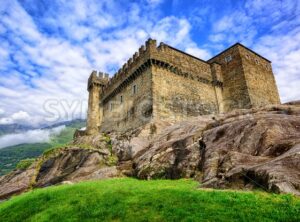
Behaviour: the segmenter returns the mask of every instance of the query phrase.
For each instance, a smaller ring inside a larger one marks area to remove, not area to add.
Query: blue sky
[[[240,42],[256,51],[273,62],[273,67],[282,102],[300,99],[300,2],[293,0],[254,0],[250,1],[226,0],[184,0],[145,0],[139,1],[117,0],[80,0],[69,1],[55,0],[0,0],[0,124],[17,123],[25,123],[36,124],[81,116],[85,115],[87,94],[86,89],[86,81],[92,70],[101,70],[112,74],[150,37],[162,41],[203,59],[207,59],[235,43]]]

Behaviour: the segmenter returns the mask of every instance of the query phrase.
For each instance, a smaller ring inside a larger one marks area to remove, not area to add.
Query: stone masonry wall
[[[102,100],[105,102],[110,99],[109,96],[116,94],[121,87],[120,86],[125,83],[124,82],[128,81],[128,78],[136,72],[142,69],[144,70],[144,65],[150,58],[150,53],[154,50],[156,50],[156,41],[154,40],[149,39],[146,43],[145,47],[143,44],[139,49],[137,53],[136,51],[132,58],[128,59],[128,61],[119,69],[117,73],[115,73],[108,83],[104,89],[103,96]]]
[[[230,111],[234,109],[239,109],[243,108],[244,109],[251,108],[251,101],[250,99],[246,81],[244,74],[242,63],[242,59],[239,51],[238,44],[237,46],[232,47],[215,57],[208,61],[211,63],[215,62],[221,65],[222,74],[223,80],[223,103],[224,111],[226,112]],[[226,62],[225,59],[229,57],[231,55],[231,61]]]
[[[276,104],[280,103],[279,95],[270,62],[256,53],[240,44],[236,44],[208,61],[211,62],[218,62],[221,66],[223,77],[223,99],[225,112],[238,108],[242,108],[244,109],[272,104]],[[230,61],[226,60],[231,56]]]
[[[103,107],[103,119],[101,126],[101,131],[113,131],[111,130],[123,131],[140,126],[149,121],[154,114],[156,118],[175,120],[180,120],[192,116],[214,113],[218,112],[216,98],[210,66],[208,63],[163,44],[157,47],[155,40],[148,40],[145,47],[141,47],[138,53],[124,65],[110,81],[104,90],[103,97],[101,102]],[[147,66],[147,70],[139,73],[135,79],[130,77],[143,66]],[[135,84],[137,88],[137,94],[132,96],[132,88]],[[121,104],[121,96],[123,101]],[[155,113],[152,112],[155,108]]]
[[[108,82],[109,80],[108,74],[100,73],[95,72],[97,71],[93,71],[90,76],[88,80],[88,84],[87,89],[89,92],[88,108],[87,119],[87,128],[86,132],[89,136],[90,135],[97,133],[101,124],[102,120],[102,108],[99,103],[102,94],[103,88]]]
[[[222,72],[221,65],[220,65],[216,63],[212,63],[211,66],[211,71],[214,84],[214,86],[216,97],[217,102],[218,106],[218,111],[219,113],[223,113],[224,111],[223,91],[223,77]]]
[[[186,72],[195,76],[201,77],[206,79],[210,81],[212,80],[211,70],[210,69],[210,65],[206,62],[193,56],[187,54],[169,46],[165,44],[160,44],[160,45],[157,49],[157,51],[154,51],[151,55],[151,57],[155,57],[154,58],[159,60],[164,61],[175,66],[179,68],[184,72]]]
[[[142,125],[149,121],[152,114],[151,77],[150,53],[156,49],[156,41],[149,39],[143,47],[142,45],[139,49],[123,66],[110,80],[104,89],[100,103],[103,108],[103,120],[101,124],[101,131],[125,131]],[[136,85],[136,93],[133,95],[133,86]],[[123,100],[121,103],[121,95]]]
[[[152,89],[151,91],[152,79],[151,69],[150,67],[135,79],[130,82],[127,86],[123,88],[107,102],[103,104],[103,120],[101,126],[101,131],[124,131],[138,127],[150,121],[152,114]],[[136,86],[136,93],[133,92],[133,87]],[[120,100],[122,95],[122,101]]]
[[[177,72],[170,72],[170,70],[165,68],[164,63],[158,66],[154,66],[152,75],[153,81],[153,112],[154,118],[161,119],[176,120],[182,120],[192,116],[196,116],[214,113],[218,113],[218,107],[216,99],[216,95],[212,81],[212,75],[210,65],[204,61],[180,51],[165,44],[160,44],[156,51],[151,52],[151,57],[168,64],[169,65],[178,68]]]
[[[139,49],[107,83],[100,87],[90,91],[89,111],[94,110],[96,106],[94,101],[99,100],[99,113],[93,112],[88,121],[91,129],[95,116],[103,117],[100,127],[102,131],[124,131],[138,127],[154,119],[175,120],[183,120],[191,116],[219,113],[241,108],[245,109],[257,106],[275,103],[279,103],[279,97],[270,63],[254,52],[239,44],[234,45],[211,59],[207,62],[162,43],[157,47],[155,40],[150,39]]]
[[[215,113],[219,112],[218,111],[215,92],[213,86],[209,84],[202,83],[185,77],[174,74],[165,69],[162,69],[158,67],[154,67],[152,77],[153,75],[153,114],[155,119],[174,120],[174,121],[183,120],[189,117]]]
[[[99,91],[101,90],[99,85],[96,85],[92,87],[89,92],[88,105],[87,124],[87,134],[93,134],[99,131],[98,127],[100,126],[101,122],[100,108],[99,105],[100,97]]]
[[[240,46],[239,49],[241,55],[245,77],[247,84],[248,91],[250,96],[251,103],[253,107],[264,106],[270,104],[279,104],[280,100],[274,76],[272,71],[272,67],[270,62],[264,59],[252,52],[243,47]]]

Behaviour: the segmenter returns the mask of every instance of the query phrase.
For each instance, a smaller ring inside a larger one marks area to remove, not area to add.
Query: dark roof
[[[163,42],[164,45],[170,48],[171,48],[171,49],[186,55],[198,60],[202,62],[207,63],[207,61],[201,59],[192,55],[180,50],[168,45],[164,43]]]
[[[249,48],[238,42],[239,43],[236,43],[228,48],[219,53],[207,61],[208,62],[213,59],[217,57],[225,52],[238,45],[244,48],[258,56],[267,61],[271,63],[271,61],[262,56]]]

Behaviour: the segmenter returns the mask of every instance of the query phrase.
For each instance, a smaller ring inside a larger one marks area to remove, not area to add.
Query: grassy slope
[[[77,122],[70,125],[65,128],[60,134],[56,136],[51,139],[50,143],[23,144],[4,148],[0,150],[0,176],[5,174],[9,172],[14,169],[20,160],[30,158],[35,158],[39,156],[46,150],[52,147],[55,147],[63,145],[72,141],[75,130],[84,126],[84,122]]]
[[[16,168],[15,167],[20,160],[30,158],[34,158],[42,154],[44,150],[51,148],[51,144],[45,143],[39,143],[35,144],[23,144],[0,149],[0,176],[5,174]]]
[[[260,192],[206,191],[195,189],[198,183],[190,180],[180,180],[174,181],[166,180],[140,181],[133,179],[124,178],[90,182],[85,182],[73,185],[65,185],[40,189],[15,197],[8,201],[0,204],[0,221],[115,221],[300,221],[300,199],[287,195],[277,195]]]

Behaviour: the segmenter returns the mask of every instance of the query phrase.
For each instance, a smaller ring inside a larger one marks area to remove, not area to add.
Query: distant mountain
[[[0,125],[0,136],[2,135],[16,133],[24,132],[25,131],[34,129],[34,127],[18,124],[9,124],[5,125]]]
[[[84,124],[85,126],[86,120],[84,119],[75,119],[75,120],[59,122],[51,125],[47,125],[42,127],[35,127],[26,125],[18,124],[14,124],[0,125],[0,136],[6,135],[7,134],[11,134],[24,132],[29,130],[40,129],[51,129],[60,126],[64,125],[67,127],[77,128],[81,128]]]
[[[86,120],[84,119],[74,119],[76,120],[66,121],[60,122],[47,126],[46,126],[41,129],[49,129],[57,127],[64,125],[67,127],[77,128],[81,128],[86,122]]]
[[[61,126],[67,126],[57,135],[53,136],[49,142],[45,143],[41,143],[21,144],[13,146],[2,148],[0,150],[0,176],[5,174],[9,172],[14,169],[19,161],[23,159],[31,158],[35,158],[42,154],[46,150],[54,147],[61,146],[72,141],[75,130],[84,127],[87,121],[80,119],[76,119],[78,120],[66,121],[58,123],[43,128],[41,129],[49,130]],[[22,133],[27,131],[36,129],[36,128],[14,124],[10,125],[4,125],[0,126],[2,130],[2,136],[9,134]]]

